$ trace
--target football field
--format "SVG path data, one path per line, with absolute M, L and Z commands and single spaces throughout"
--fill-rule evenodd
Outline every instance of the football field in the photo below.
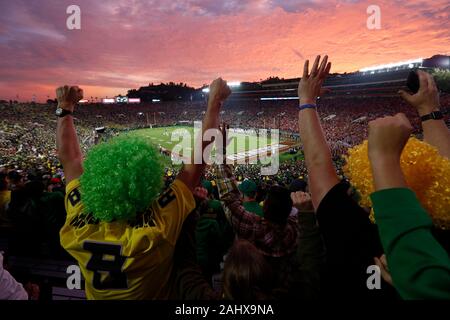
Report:
M 259 136 L 254 132 L 237 129 L 230 129 L 228 138 L 232 139 L 227 148 L 227 158 L 234 161 L 245 159 L 251 159 L 263 154 L 270 153 L 270 149 L 277 148 L 280 152 L 288 146 L 280 143 L 276 137 L 272 137 L 262 133 Z M 194 147 L 195 136 L 193 127 L 183 126 L 165 127 L 140 129 L 131 132 L 128 134 L 144 137 L 152 143 L 178 155 L 184 157 L 191 154 Z M 212 154 L 216 153 L 213 147 Z

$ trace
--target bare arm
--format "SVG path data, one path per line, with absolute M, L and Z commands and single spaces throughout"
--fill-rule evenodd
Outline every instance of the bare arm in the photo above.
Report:
M 436 147 L 441 155 L 450 159 L 450 132 L 445 124 L 444 120 L 430 120 L 422 123 L 424 135 L 424 141 Z
M 400 91 L 401 96 L 418 111 L 419 116 L 423 116 L 435 111 L 439 111 L 440 107 L 439 94 L 436 84 L 433 78 L 429 73 L 422 71 L 418 71 L 420 82 L 420 90 L 414 95 L 410 95 L 404 91 Z M 424 137 L 424 141 L 436 147 L 441 155 L 450 159 L 450 132 L 443 119 L 441 120 L 429 120 L 422 122 L 422 125 Z
M 449 299 L 450 271 L 450 261 L 448 255 L 433 236 L 431 231 L 432 221 L 414 193 L 407 189 L 405 181 L 400 165 L 400 157 L 412 131 L 412 127 L 405 115 L 399 114 L 395 116 L 378 119 L 369 123 L 369 157 L 372 167 L 376 192 L 371 195 L 375 215 L 390 271 L 393 284 L 403 299 Z
M 325 262 L 325 248 L 319 227 L 313 209 L 311 197 L 308 193 L 300 192 L 291 193 L 291 198 L 293 202 L 293 206 L 298 209 L 298 220 L 299 232 L 297 250 L 297 255 L 299 263 L 298 272 L 299 290 L 302 298 L 310 299 L 319 298 L 321 285 L 321 275 Z
M 320 203 L 330 189 L 340 182 L 333 166 L 331 153 L 327 143 L 321 126 L 319 117 L 315 109 L 305 109 L 299 112 L 299 131 L 303 146 L 305 156 L 305 160 L 308 171 L 310 188 L 312 195 L 312 201 L 315 208 L 317 209 Z M 320 94 L 322 85 L 331 68 L 331 63 L 327 63 L 328 59 L 326 55 L 319 68 L 320 55 L 316 59 L 310 75 L 308 71 L 309 65 L 309 61 L 305 61 L 304 72 L 299 88 L 300 105 L 311 104 L 315 104 L 318 96 Z
M 56 139 L 59 159 L 64 169 L 64 172 L 67 184 L 71 181 L 80 177 L 83 171 L 82 166 L 82 160 L 83 156 L 81 151 L 72 116 L 68 115 L 58 119 Z M 69 111 L 73 112 L 75 104 L 84 96 L 82 90 L 77 87 L 71 87 L 65 86 L 57 89 L 58 107 Z
M 406 188 L 407 186 L 400 164 L 400 159 L 403 149 L 407 142 L 412 131 L 412 127 L 409 121 L 404 114 L 397 114 L 396 116 L 380 118 L 369 123 L 369 154 L 374 180 L 375 190 L 380 190 L 396 188 Z
M 232 92 L 225 81 L 220 78 L 215 80 L 210 86 L 210 92 L 207 109 L 202 126 L 201 137 L 198 137 L 195 143 L 201 143 L 201 149 L 202 159 L 201 164 L 192 163 L 184 165 L 183 169 L 178 176 L 178 178 L 185 183 L 188 188 L 192 191 L 198 186 L 205 167 L 205 159 L 203 159 L 203 155 L 205 148 L 213 142 L 204 142 L 202 138 L 205 132 L 210 129 L 219 129 L 219 116 L 220 110 L 225 100 Z M 193 155 L 190 160 L 196 160 Z

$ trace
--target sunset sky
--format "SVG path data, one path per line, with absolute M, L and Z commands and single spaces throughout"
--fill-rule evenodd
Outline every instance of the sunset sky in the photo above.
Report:
M 317 54 L 329 54 L 334 64 L 332 72 L 354 71 L 367 66 L 450 53 L 450 0 L 415 1 L 379 0 L 366 1 L 350 0 L 167 0 L 16 0 L 12 1 L 1 0 L 0 5 L 0 99 L 30 100 L 34 93 L 40 102 L 54 96 L 55 87 L 62 84 L 77 84 L 84 88 L 86 97 L 103 97 L 126 93 L 128 89 L 164 81 L 185 82 L 197 88 L 218 76 L 235 81 L 256 81 L 272 76 L 295 77 L 300 75 L 304 59 L 311 58 Z M 68 30 L 66 26 L 66 7 L 76 3 L 81 9 L 81 30 Z M 366 25 L 368 16 L 367 7 L 373 4 L 381 7 L 381 30 L 369 30 Z

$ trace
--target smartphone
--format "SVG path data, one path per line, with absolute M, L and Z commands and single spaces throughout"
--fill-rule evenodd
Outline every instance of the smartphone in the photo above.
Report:
M 407 86 L 411 92 L 415 94 L 419 91 L 420 85 L 419 77 L 416 71 L 411 71 L 408 77 L 407 82 Z

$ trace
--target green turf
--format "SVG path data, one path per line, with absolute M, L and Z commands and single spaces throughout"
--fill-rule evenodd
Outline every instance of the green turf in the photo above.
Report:
M 136 130 L 130 133 L 130 134 L 144 137 L 148 139 L 156 145 L 159 145 L 166 149 L 171 150 L 178 144 L 182 143 L 182 139 L 186 139 L 189 148 L 193 148 L 194 144 L 194 127 L 185 127 L 178 126 L 174 127 L 151 128 Z M 227 154 L 234 154 L 263 147 L 266 145 L 271 143 L 271 139 L 269 138 L 265 141 L 254 136 L 246 136 L 240 133 L 231 133 L 229 137 L 235 137 L 234 142 L 227 147 Z M 175 139 L 175 129 L 179 134 L 179 140 Z M 191 137 L 190 142 L 189 141 L 189 136 Z
M 294 154 L 290 154 L 286 152 L 287 153 L 284 153 L 280 154 L 280 163 L 288 161 L 291 161 L 304 160 L 304 158 L 303 154 L 299 152 L 300 153 Z

